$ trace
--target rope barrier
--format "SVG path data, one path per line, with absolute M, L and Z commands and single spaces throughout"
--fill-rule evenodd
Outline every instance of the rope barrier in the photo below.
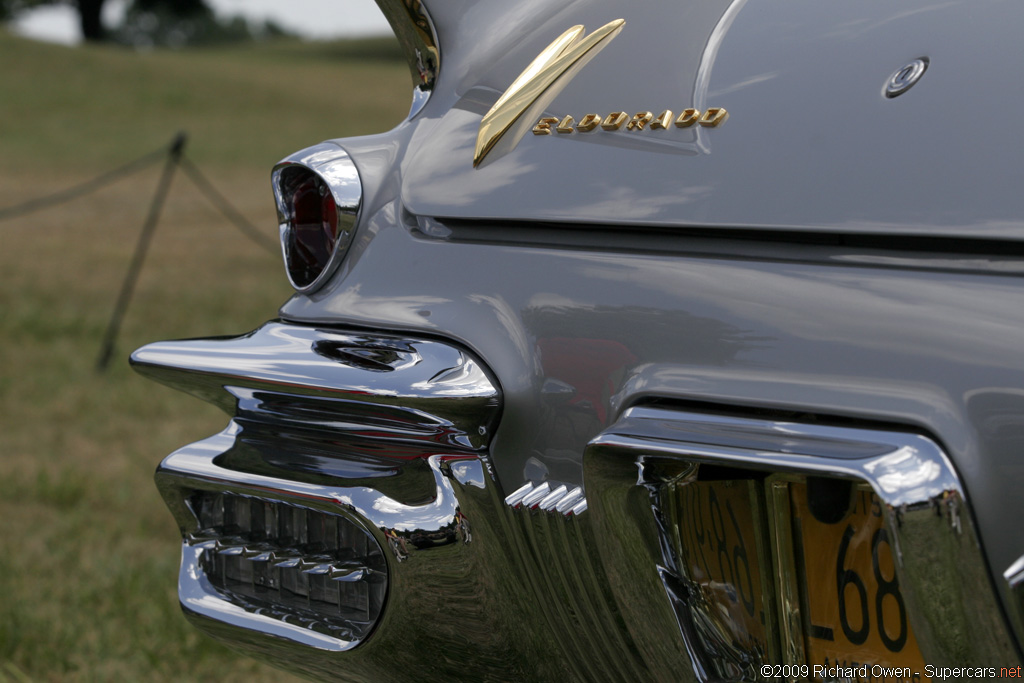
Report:
M 109 366 L 124 317 L 127 311 L 164 206 L 175 171 L 180 167 L 199 191 L 222 215 L 250 240 L 273 255 L 279 252 L 275 242 L 264 235 L 233 206 L 223 194 L 219 192 L 195 164 L 184 155 L 188 135 L 180 131 L 170 144 L 70 188 L 8 207 L 0 208 L 0 221 L 26 216 L 93 193 L 121 179 L 134 174 L 165 158 L 165 165 L 143 226 L 131 261 L 105 332 L 96 366 L 99 372 L 104 372 Z
M 68 189 L 42 197 L 34 198 L 21 204 L 0 209 L 0 221 L 7 220 L 35 213 L 95 192 L 106 186 L 155 164 L 169 154 L 175 154 L 174 147 L 177 142 L 177 136 L 170 146 L 164 146 L 139 158 Z M 243 216 L 211 182 L 191 160 L 185 157 L 183 151 L 177 163 L 193 184 L 216 209 L 244 235 L 251 241 L 275 256 L 280 251 L 276 242 L 262 234 L 254 224 Z
M 227 219 L 233 224 L 248 238 L 275 256 L 280 251 L 277 243 L 261 234 L 258 229 L 230 204 L 226 198 L 221 194 L 189 159 L 182 157 L 181 162 L 181 168 L 193 183 L 220 212 Z
M 57 205 L 65 203 L 94 192 L 116 181 L 149 167 L 164 158 L 168 153 L 168 146 L 162 146 L 161 148 L 130 162 L 71 188 L 46 196 L 32 199 L 21 204 L 0 209 L 0 221 L 7 220 L 37 212 Z
M 180 162 L 187 139 L 187 135 L 181 131 L 175 137 L 171 145 L 159 183 L 137 243 L 135 251 L 106 331 L 97 362 L 97 370 L 102 373 L 108 368 L 124 316 L 130 303 L 133 292 L 144 262 L 173 178 L 174 173 Z

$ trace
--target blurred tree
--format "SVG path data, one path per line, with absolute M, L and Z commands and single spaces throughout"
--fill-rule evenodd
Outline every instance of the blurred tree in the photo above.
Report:
M 163 47 L 181 47 L 190 45 L 272 39 L 291 35 L 288 31 L 270 20 L 260 23 L 251 24 L 241 17 L 218 18 L 205 0 L 132 0 L 127 9 L 121 26 L 108 31 L 102 21 L 102 10 L 106 0 L 0 0 L 0 22 L 8 20 L 25 10 L 36 6 L 62 4 L 73 6 L 78 13 L 82 36 L 85 41 L 112 40 L 138 48 Z
M 251 24 L 240 16 L 223 18 L 216 16 L 205 0 L 133 0 L 126 12 L 123 24 L 114 32 L 113 40 L 138 48 L 167 47 L 177 48 L 188 46 L 270 39 L 289 35 L 284 29 L 269 21 L 259 24 Z
M 213 17 L 213 12 L 204 0 L 135 0 L 128 11 L 145 12 L 157 12 L 180 18 Z
M 0 21 L 11 19 L 19 12 L 32 7 L 51 4 L 69 4 L 75 7 L 79 15 L 79 21 L 83 39 L 87 41 L 101 41 L 106 39 L 107 35 L 101 20 L 102 8 L 106 0 L 0 0 Z
M 103 25 L 101 16 L 104 0 L 76 0 L 76 5 L 78 9 L 80 18 L 80 23 L 83 39 L 87 41 L 103 41 L 106 37 L 106 32 Z

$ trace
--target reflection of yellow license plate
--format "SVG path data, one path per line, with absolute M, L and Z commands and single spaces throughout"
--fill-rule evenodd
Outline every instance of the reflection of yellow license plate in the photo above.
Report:
M 914 635 L 895 571 L 892 543 L 879 499 L 865 484 L 854 488 L 851 508 L 842 519 L 827 524 L 816 519 L 808 504 L 808 486 L 801 481 L 789 484 L 793 547 L 802 616 L 807 665 L 861 669 L 866 665 L 876 671 L 909 668 L 911 672 L 924 673 L 924 662 Z
M 911 680 L 926 681 L 923 659 L 912 630 L 894 567 L 893 550 L 883 507 L 867 485 L 854 486 L 850 508 L 842 504 L 835 518 L 819 522 L 808 503 L 808 486 L 800 476 L 746 477 L 704 480 L 692 476 L 674 485 L 671 499 L 663 499 L 674 520 L 673 533 L 681 568 L 691 588 L 690 610 L 695 634 L 705 650 L 735 663 L 756 662 L 807 665 L 811 681 L 846 678 L 834 672 L 856 669 L 859 675 L 867 668 L 869 675 L 852 679 L 902 678 L 903 667 L 909 667 Z M 886 670 L 894 676 L 879 676 Z
M 768 652 L 771 617 L 771 601 L 766 599 L 763 577 L 771 577 L 761 557 L 764 532 L 758 525 L 759 482 L 741 480 L 735 481 L 693 482 L 679 491 L 677 519 L 686 520 L 678 526 L 685 569 L 691 582 L 698 589 L 700 602 L 704 607 L 696 630 L 707 638 L 713 638 L 716 632 L 724 637 L 728 643 L 747 652 Z

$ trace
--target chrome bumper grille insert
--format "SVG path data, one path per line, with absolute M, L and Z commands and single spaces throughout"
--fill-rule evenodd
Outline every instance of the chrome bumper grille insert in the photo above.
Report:
M 188 502 L 198 514 L 200 529 L 186 536 L 187 544 L 202 550 L 198 564 L 218 592 L 247 611 L 267 615 L 346 641 L 358 641 L 367 635 L 381 613 L 387 588 L 387 566 L 380 546 L 371 535 L 346 517 L 279 502 L 222 493 L 196 492 Z

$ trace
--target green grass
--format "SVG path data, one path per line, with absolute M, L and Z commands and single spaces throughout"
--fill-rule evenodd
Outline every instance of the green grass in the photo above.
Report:
M 129 350 L 156 339 L 242 333 L 273 317 L 290 293 L 279 258 L 248 241 L 212 209 L 182 173 L 175 179 L 109 373 L 100 376 L 93 370 L 103 332 L 159 176 L 157 165 L 90 196 L 0 224 L 0 681 L 215 680 L 283 680 L 281 673 L 238 657 L 188 626 L 176 602 L 179 533 L 151 481 L 158 460 L 174 449 L 220 430 L 228 418 L 209 406 L 132 374 L 125 359 Z M 271 164 L 294 151 L 327 138 L 385 131 L 404 117 L 409 101 L 408 70 L 386 43 L 346 44 L 286 43 L 200 51 L 135 53 L 108 47 L 67 48 L 30 42 L 0 32 L 0 160 L 0 208 L 67 187 L 166 144 L 178 129 L 190 133 L 187 154 L 231 201 L 271 239 L 277 231 L 268 180 Z

